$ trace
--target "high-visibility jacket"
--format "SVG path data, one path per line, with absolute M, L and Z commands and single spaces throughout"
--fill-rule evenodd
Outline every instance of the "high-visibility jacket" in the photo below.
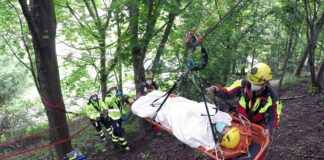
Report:
M 259 124 L 268 129 L 275 128 L 278 124 L 280 118 L 282 106 L 279 96 L 276 90 L 273 89 L 270 85 L 266 85 L 264 90 L 262 94 L 256 96 L 254 92 L 251 92 L 251 84 L 245 79 L 237 80 L 229 87 L 212 86 L 220 90 L 214 94 L 217 96 L 226 99 L 230 99 L 239 96 L 239 101 L 237 106 L 236 111 L 241 114 L 248 118 L 253 123 Z
M 113 120 L 117 120 L 121 118 L 121 116 L 125 115 L 126 113 L 125 107 L 124 109 L 122 102 L 123 104 L 122 97 L 113 95 L 114 94 L 108 94 L 106 98 L 105 97 L 105 102 L 108 108 L 108 113 L 109 117 L 113 119 Z
M 100 114 L 104 112 L 104 111 L 108 109 L 107 108 L 106 104 L 100 99 L 97 101 L 88 100 L 90 101 L 87 103 L 85 111 L 88 118 L 89 117 L 91 119 L 97 119 L 95 118 L 100 117 Z

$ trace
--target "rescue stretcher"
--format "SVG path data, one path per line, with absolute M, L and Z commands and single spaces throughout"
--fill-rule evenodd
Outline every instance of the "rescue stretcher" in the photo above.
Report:
M 225 148 L 220 145 L 216 149 L 208 150 L 202 146 L 198 147 L 199 150 L 210 157 L 217 160 L 225 159 L 229 159 L 237 157 L 249 151 L 249 145 L 252 143 L 256 144 L 260 146 L 259 150 L 253 159 L 258 160 L 260 156 L 264 153 L 269 144 L 269 135 L 265 136 L 263 134 L 263 127 L 260 126 L 256 124 L 254 124 L 249 121 L 245 120 L 244 121 L 242 117 L 236 117 L 238 116 L 231 115 L 233 120 L 232 121 L 232 125 L 238 127 L 240 131 L 240 137 L 241 135 L 240 141 L 238 146 L 233 149 L 229 149 Z M 148 118 L 144 118 L 147 122 L 151 124 L 152 126 L 165 131 L 171 134 L 172 134 L 172 130 L 169 129 L 161 125 L 160 123 Z

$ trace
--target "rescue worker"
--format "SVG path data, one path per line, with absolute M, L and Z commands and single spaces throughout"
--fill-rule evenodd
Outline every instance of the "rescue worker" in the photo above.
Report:
M 109 122 L 113 130 L 112 139 L 114 146 L 120 146 L 126 151 L 130 151 L 130 149 L 126 140 L 124 136 L 123 138 L 124 131 L 122 127 L 122 122 L 127 119 L 126 111 L 124 107 L 123 108 L 123 103 L 125 103 L 131 105 L 134 101 L 126 95 L 124 95 L 114 86 L 115 87 L 111 87 L 108 91 L 107 97 L 105 98 L 105 102 L 108 106 L 108 110 Z
M 93 125 L 96 129 L 98 133 L 98 135 L 103 139 L 101 140 L 106 141 L 106 137 L 102 129 L 101 124 L 103 124 L 110 135 L 112 134 L 112 129 L 108 121 L 109 120 L 107 114 L 107 107 L 105 103 L 100 99 L 99 98 L 97 94 L 93 94 L 95 95 L 91 95 L 88 102 L 86 106 L 85 113 L 86 111 L 86 116 L 89 117 L 92 122 L 94 122 Z
M 279 96 L 276 90 L 270 85 L 269 81 L 272 77 L 271 68 L 267 64 L 263 63 L 256 63 L 252 68 L 245 79 L 235 81 L 232 85 L 228 87 L 214 86 L 207 88 L 207 92 L 212 93 L 221 98 L 226 99 L 230 99 L 235 97 L 239 97 L 239 101 L 235 111 L 249 119 L 253 123 L 261 125 L 264 129 L 263 135 L 267 135 L 273 132 L 273 131 L 277 126 L 280 118 L 282 105 L 280 101 Z
M 147 95 L 145 94 L 149 93 L 154 90 L 158 90 L 159 87 L 153 79 L 154 79 L 154 76 L 152 72 L 149 71 L 145 73 L 145 77 L 146 81 L 142 83 L 142 87 L 141 92 L 143 95 Z

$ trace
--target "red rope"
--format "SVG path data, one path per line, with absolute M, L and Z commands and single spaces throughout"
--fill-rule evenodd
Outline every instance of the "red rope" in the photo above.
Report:
M 55 130 L 64 126 L 68 124 L 66 123 L 63 124 L 58 126 L 54 128 L 50 128 L 41 132 L 40 132 L 26 136 L 27 137 L 20 138 L 10 142 L 7 142 L 0 144 L 0 148 L 7 145 L 20 142 L 21 141 L 29 138 L 34 137 L 43 133 L 49 132 Z
M 4 147 L 5 146 L 10 144 L 17 143 L 24 140 L 29 138 L 34 137 L 43 133 L 52 132 L 50 131 L 56 130 L 64 126 L 68 125 L 68 122 L 65 123 L 60 125 L 52 128 L 49 128 L 46 130 L 36 133 L 20 138 L 17 139 L 13 141 L 10 141 L 0 144 L 0 148 Z
M 13 153 L 8 155 L 3 156 L 5 157 L 0 158 L 1 159 L 6 159 L 20 155 L 21 155 L 31 152 L 42 149 L 51 147 L 58 144 L 64 143 L 74 138 L 79 134 L 82 132 L 92 124 L 92 122 L 88 123 L 87 125 L 80 129 L 76 132 L 68 137 L 68 138 L 61 140 L 45 145 L 36 147 L 29 149 L 22 150 L 18 152 Z
M 43 99 L 42 100 L 43 104 L 47 107 L 53 109 L 66 113 L 72 114 L 79 115 L 79 114 L 69 111 L 67 111 L 64 109 L 58 107 L 63 103 L 63 99 L 62 99 L 55 105 L 52 104 L 47 101 L 49 100 Z
M 60 125 L 53 128 L 50 128 L 41 132 L 36 133 L 22 138 L 20 138 L 10 142 L 7 142 L 0 144 L 0 148 L 7 145 L 20 142 L 20 141 L 33 137 L 42 133 L 50 132 L 57 129 L 62 127 L 69 124 L 68 123 L 68 122 L 65 123 Z M 48 107 L 54 109 L 61 111 L 65 113 L 71 113 L 77 115 L 81 115 L 73 112 L 67 111 L 58 107 L 62 104 L 63 100 L 63 99 L 55 105 L 54 105 L 50 103 L 46 100 L 44 100 L 42 99 L 43 104 Z

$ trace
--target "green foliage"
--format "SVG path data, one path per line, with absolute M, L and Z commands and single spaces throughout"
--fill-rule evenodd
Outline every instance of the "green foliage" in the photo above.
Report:
M 27 100 L 28 101 L 14 100 L 16 101 L 11 101 L 4 104 L 0 109 L 0 111 L 2 118 L 1 128 L 0 133 L 1 137 L 0 141 L 12 140 L 18 137 L 27 135 L 36 132 L 45 127 L 48 127 L 47 121 L 45 121 L 46 117 L 45 118 L 45 113 L 43 107 L 38 100 L 31 101 Z
M 88 91 L 95 91 L 99 86 L 99 84 L 95 82 L 89 74 L 89 72 L 87 69 L 87 67 L 73 67 L 75 68 L 70 67 L 65 71 L 69 71 L 66 76 L 65 76 L 61 82 L 63 90 L 63 93 L 69 97 L 82 97 Z
M 299 79 L 301 79 L 297 77 L 290 74 L 289 74 L 285 76 L 283 80 L 283 85 L 286 86 L 292 86 L 297 85 L 298 82 L 299 84 Z
M 105 143 L 97 143 L 95 146 L 96 150 L 100 152 L 102 152 L 106 151 L 106 148 Z
M 13 58 L 8 56 L 9 55 L 0 55 L 0 84 L 1 88 L 0 93 L 0 100 L 1 104 L 3 104 L 15 98 L 20 94 L 17 93 L 21 93 L 26 85 L 26 69 L 25 69 L 16 62 Z M 22 69 L 16 69 L 18 68 L 16 67 L 20 68 Z
M 312 95 L 314 95 L 319 92 L 319 89 L 317 87 L 310 85 L 308 88 L 308 92 Z
M 137 134 L 138 132 L 139 124 L 141 120 L 140 118 L 132 114 L 131 114 L 129 118 L 129 121 L 127 122 L 123 122 L 123 128 L 124 128 L 126 133 L 132 135 Z

